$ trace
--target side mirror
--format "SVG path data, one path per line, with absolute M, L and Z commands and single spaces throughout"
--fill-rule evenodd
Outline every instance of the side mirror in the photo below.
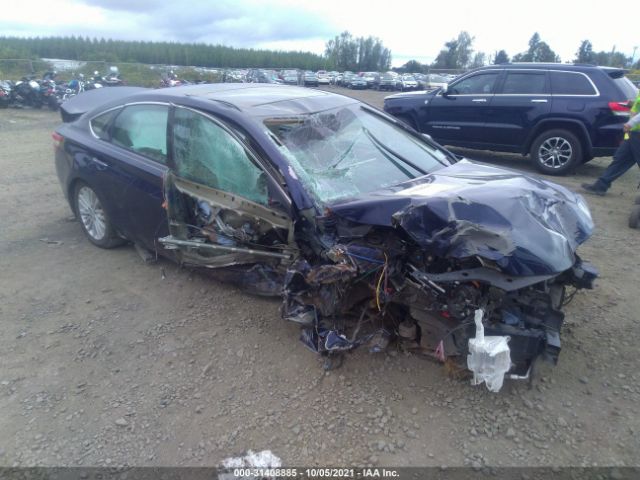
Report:
M 441 88 L 441 92 L 443 96 L 446 96 L 448 92 L 448 84 L 444 84 Z

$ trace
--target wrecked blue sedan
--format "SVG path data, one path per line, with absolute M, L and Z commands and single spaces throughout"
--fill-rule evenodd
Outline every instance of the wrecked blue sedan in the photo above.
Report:
M 598 273 L 577 255 L 577 247 L 591 236 L 593 225 L 588 208 L 580 195 L 539 178 L 461 160 L 431 140 L 380 111 L 347 97 L 315 90 L 275 85 L 219 84 L 156 90 L 126 88 L 91 91 L 66 102 L 61 109 L 65 123 L 54 132 L 56 167 L 63 190 L 89 241 L 106 249 L 126 242 L 192 267 L 207 268 L 260 294 L 282 295 L 282 318 L 300 325 L 304 344 L 325 357 L 327 369 L 337 365 L 345 353 L 361 345 L 376 353 L 399 346 L 472 371 L 475 383 L 485 382 L 491 390 L 499 390 L 504 378 L 528 378 L 538 357 L 558 361 L 564 305 L 575 289 L 590 288 Z

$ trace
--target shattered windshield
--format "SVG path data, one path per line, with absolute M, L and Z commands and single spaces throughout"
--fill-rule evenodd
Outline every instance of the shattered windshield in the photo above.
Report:
M 352 105 L 308 115 L 293 117 L 270 118 L 264 121 L 271 138 L 289 161 L 295 174 L 320 204 L 326 204 L 337 200 L 350 198 L 419 177 L 450 164 L 446 154 L 415 137 L 378 114 L 371 112 L 361 105 Z

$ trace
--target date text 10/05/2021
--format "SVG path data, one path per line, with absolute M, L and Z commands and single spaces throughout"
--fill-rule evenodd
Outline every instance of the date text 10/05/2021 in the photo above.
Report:
M 395 478 L 400 476 L 398 470 L 387 468 L 283 468 L 236 468 L 231 472 L 234 478 L 242 479 L 249 478 L 310 478 L 314 479 L 329 478 Z

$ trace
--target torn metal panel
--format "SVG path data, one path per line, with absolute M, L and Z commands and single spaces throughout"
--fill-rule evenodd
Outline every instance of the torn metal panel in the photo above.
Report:
M 178 251 L 182 262 L 186 264 L 215 268 L 264 262 L 270 263 L 274 266 L 290 263 L 297 254 L 297 248 L 292 243 L 293 226 L 290 218 L 285 214 L 275 209 L 226 192 L 177 177 L 170 172 L 165 179 L 165 191 L 170 235 L 158 240 L 166 248 Z
M 556 274 L 571 268 L 575 260 L 574 252 L 593 232 L 593 221 L 582 197 L 558 185 L 536 178 L 466 161 L 461 161 L 449 167 L 410 182 L 377 191 L 347 202 L 331 205 L 331 212 L 353 222 L 401 228 L 414 241 L 432 255 L 446 258 L 465 259 L 475 255 L 494 263 L 503 273 L 522 276 Z

